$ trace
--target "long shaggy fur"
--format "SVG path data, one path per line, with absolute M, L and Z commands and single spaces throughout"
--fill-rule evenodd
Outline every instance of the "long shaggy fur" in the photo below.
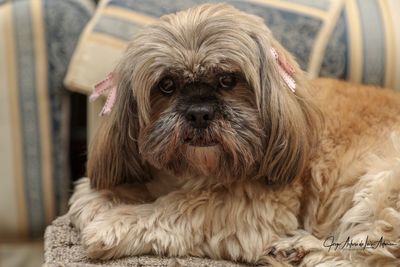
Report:
M 309 83 L 293 58 L 274 38 L 260 18 L 239 11 L 227 5 L 205 5 L 162 17 L 159 22 L 144 29 L 134 38 L 114 72 L 118 84 L 116 104 L 111 114 L 104 118 L 90 147 L 87 177 L 80 180 L 71 199 L 69 215 L 82 234 L 82 241 L 90 257 L 103 259 L 152 253 L 169 256 L 191 255 L 261 264 L 315 266 L 320 263 L 329 266 L 398 266 L 400 254 L 400 140 L 398 136 L 400 97 L 392 92 L 330 80 L 317 80 Z M 222 73 L 235 73 L 238 83 L 230 90 L 217 90 L 212 93 L 217 114 L 206 129 L 194 129 L 183 116 L 187 99 L 182 90 L 191 90 L 190 95 L 201 92 L 194 85 L 212 84 Z M 382 239 L 391 244 L 380 247 L 348 250 L 326 245 L 331 241 L 344 242 L 348 237 L 357 243 L 368 237 L 370 241 Z M 297 86 L 294 94 L 286 85 L 279 73 L 278 65 L 271 53 L 271 47 L 276 50 L 281 61 L 293 66 Z M 157 85 L 164 77 L 174 77 L 179 91 L 168 96 L 160 94 Z

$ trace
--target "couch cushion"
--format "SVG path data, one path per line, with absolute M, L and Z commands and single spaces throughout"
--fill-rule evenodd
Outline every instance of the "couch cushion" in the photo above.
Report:
M 394 73 L 400 73 L 400 31 L 395 30 L 396 25 L 400 25 L 400 2 L 396 0 L 386 0 L 382 1 L 370 0 L 347 1 L 341 0 L 323 0 L 319 1 L 309 0 L 229 0 L 225 1 L 209 0 L 184 0 L 180 1 L 168 0 L 163 1 L 151 0 L 146 1 L 128 0 L 103 0 L 95 15 L 85 29 L 71 63 L 65 83 L 70 89 L 87 93 L 91 91 L 91 87 L 112 70 L 132 36 L 145 24 L 151 23 L 161 15 L 183 9 L 206 2 L 227 2 L 240 9 L 263 17 L 277 39 L 290 51 L 295 55 L 302 68 L 309 72 L 310 77 L 323 76 L 349 80 L 360 83 L 373 84 L 394 88 L 400 90 L 400 76 Z
M 91 10 L 86 0 L 21 0 L 17 1 L 7 1 L 0 5 L 0 166 L 1 173 L 0 186 L 0 241 L 15 239 L 41 237 L 45 227 L 57 215 L 65 211 L 69 190 L 67 140 L 68 128 L 68 99 L 62 85 L 68 64 L 80 33 L 91 15 Z

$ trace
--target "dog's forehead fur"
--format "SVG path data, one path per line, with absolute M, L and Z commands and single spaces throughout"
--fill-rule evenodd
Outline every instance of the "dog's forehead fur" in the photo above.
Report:
M 138 61 L 144 68 L 150 68 L 155 80 L 159 78 L 165 71 L 172 70 L 181 73 L 184 77 L 195 78 L 202 75 L 206 72 L 212 72 L 216 69 L 231 71 L 236 68 L 241 70 L 248 79 L 258 66 L 259 55 L 256 42 L 252 37 L 252 32 L 264 25 L 259 18 L 245 14 L 227 5 L 205 5 L 201 8 L 191 9 L 162 17 L 157 23 L 146 28 L 133 40 L 131 49 L 135 56 L 146 55 L 146 62 Z
M 154 54 L 155 66 L 153 67 L 170 68 L 176 70 L 181 70 L 184 75 L 193 77 L 200 76 L 206 72 L 213 72 L 216 68 L 231 71 L 233 67 L 239 68 L 245 66 L 252 66 L 257 63 L 257 46 L 255 42 L 251 37 L 251 32 L 248 31 L 248 24 L 257 24 L 256 21 L 263 24 L 255 18 L 250 19 L 248 15 L 242 18 L 242 13 L 229 6 L 223 5 L 211 6 L 205 5 L 200 8 L 191 9 L 162 17 L 160 21 L 148 29 L 149 33 L 153 38 L 150 42 L 158 45 L 158 49 L 163 55 Z M 143 41 L 149 43 L 149 39 Z

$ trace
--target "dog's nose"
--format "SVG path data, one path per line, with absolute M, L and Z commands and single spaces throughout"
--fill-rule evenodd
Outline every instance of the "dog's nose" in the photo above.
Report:
M 214 107 L 210 105 L 191 105 L 187 110 L 185 116 L 186 120 L 195 128 L 206 128 L 213 119 L 215 114 Z

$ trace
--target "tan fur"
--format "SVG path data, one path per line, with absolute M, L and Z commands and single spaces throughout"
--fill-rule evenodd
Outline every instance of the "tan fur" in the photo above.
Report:
M 352 266 L 398 266 L 400 254 L 400 106 L 400 96 L 391 91 L 326 79 L 316 80 L 310 84 L 291 56 L 274 38 L 260 18 L 239 11 L 229 6 L 205 4 L 173 15 L 164 16 L 159 22 L 144 29 L 132 42 L 115 71 L 118 83 L 118 96 L 113 112 L 104 119 L 90 148 L 87 177 L 80 180 L 71 199 L 70 215 L 73 223 L 82 233 L 82 240 L 90 257 L 106 259 L 131 255 L 154 254 L 170 256 L 190 255 L 278 266 Z M 217 93 L 222 111 L 201 135 L 186 125 L 179 110 L 179 96 L 166 97 L 157 92 L 157 82 L 168 74 L 181 83 L 201 82 L 210 83 L 222 72 L 238 73 L 239 81 L 233 90 Z M 338 242 L 350 237 L 355 241 L 365 240 L 367 234 L 370 240 L 382 238 L 397 245 L 357 250 L 328 250 L 324 242 L 332 235 Z M 289 90 L 278 73 L 277 65 L 270 52 L 271 47 L 276 49 L 280 58 L 294 66 L 297 85 L 295 94 Z M 182 141 L 189 137 L 218 143 L 209 147 L 193 147 Z

